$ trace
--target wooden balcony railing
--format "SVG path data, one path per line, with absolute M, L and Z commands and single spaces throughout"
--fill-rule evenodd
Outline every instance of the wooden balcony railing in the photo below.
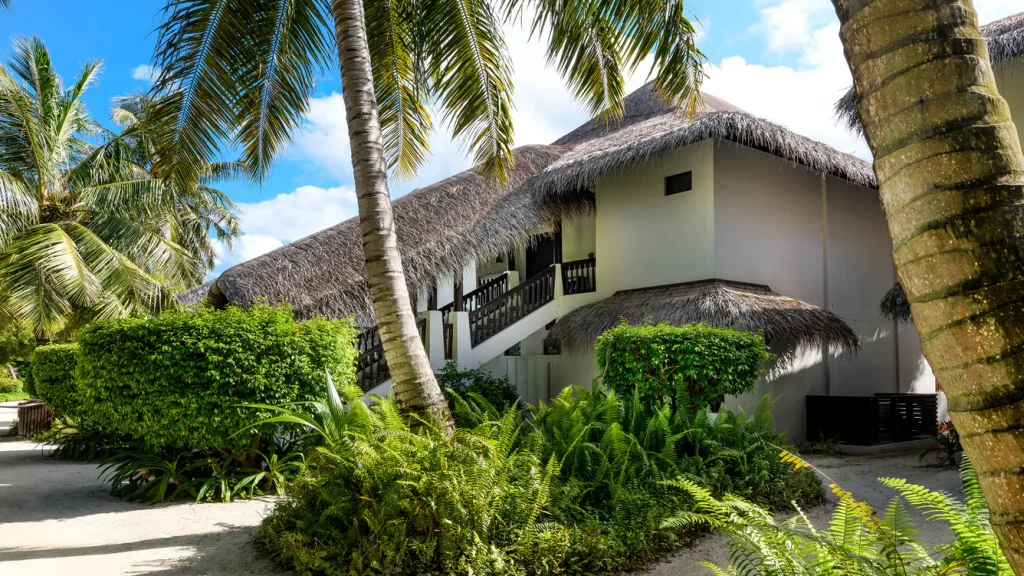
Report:
M 368 391 L 378 386 L 390 378 L 390 371 L 385 359 L 383 345 L 380 339 L 378 327 L 375 326 L 364 330 L 357 335 L 356 346 L 358 351 L 357 362 L 357 382 L 363 391 Z M 426 319 L 422 318 L 417 321 L 417 327 L 422 341 L 426 341 Z
M 464 311 L 471 312 L 479 308 L 508 291 L 508 284 L 509 280 L 507 272 L 489 281 L 463 296 L 463 301 Z M 445 306 L 439 308 L 443 316 L 443 322 L 447 325 L 450 321 L 450 314 L 454 309 L 454 301 Z
M 588 258 L 586 259 L 568 262 L 562 264 L 563 294 L 568 295 L 579 294 L 596 292 L 596 258 Z
M 552 266 L 480 307 L 470 311 L 469 318 L 471 341 L 474 347 L 523 318 L 554 299 L 555 275 L 555 267 Z

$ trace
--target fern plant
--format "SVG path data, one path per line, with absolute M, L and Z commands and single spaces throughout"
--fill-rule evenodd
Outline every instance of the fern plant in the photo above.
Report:
M 989 515 L 974 472 L 966 458 L 961 466 L 961 477 L 966 498 L 962 502 L 949 495 L 898 479 L 880 478 L 880 482 L 898 492 L 880 515 L 834 483 L 830 486 L 840 500 L 828 526 L 820 530 L 815 528 L 799 508 L 796 516 L 779 523 L 769 511 L 731 494 L 719 499 L 694 482 L 684 479 L 665 482 L 692 498 L 693 508 L 665 520 L 664 527 L 672 529 L 708 527 L 728 535 L 731 541 L 728 567 L 700 563 L 718 576 L 757 574 L 767 576 L 815 575 L 888 576 L 943 575 L 959 574 L 1008 576 L 1012 574 L 989 524 Z M 946 521 L 955 537 L 951 543 L 938 546 L 932 552 L 916 540 L 918 530 L 908 512 L 907 504 L 922 511 L 927 521 Z M 782 459 L 800 469 L 809 467 L 802 460 L 784 451 Z

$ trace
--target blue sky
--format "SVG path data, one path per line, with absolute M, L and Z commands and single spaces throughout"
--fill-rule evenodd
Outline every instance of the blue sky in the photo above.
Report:
M 833 122 L 830 106 L 851 83 L 837 35 L 838 26 L 829 0 L 692 0 L 689 8 L 704 28 L 699 44 L 709 60 L 705 90 L 749 111 L 842 150 L 867 157 L 865 143 Z M 244 235 L 232 251 L 222 251 L 218 271 L 341 221 L 356 214 L 342 104 L 336 72 L 321 79 L 304 126 L 277 163 L 265 185 L 258 187 L 238 182 L 222 186 L 240 206 Z M 95 118 L 108 123 L 111 100 L 115 97 L 148 88 L 147 66 L 151 59 L 162 0 L 14 0 L 12 10 L 0 14 L 3 58 L 10 53 L 10 38 L 37 34 L 47 43 L 59 72 L 70 77 L 87 59 L 103 60 L 104 70 L 99 83 L 89 93 L 86 100 Z M 516 144 L 548 143 L 587 119 L 583 109 L 568 95 L 557 73 L 544 65 L 543 46 L 516 25 L 505 30 L 515 66 Z M 414 181 L 391 183 L 395 197 L 469 167 L 470 163 L 459 146 L 443 130 L 431 138 L 432 156 Z M 1020 11 L 1020 0 L 974 0 L 982 23 Z M 629 80 L 631 88 L 643 84 L 646 68 Z

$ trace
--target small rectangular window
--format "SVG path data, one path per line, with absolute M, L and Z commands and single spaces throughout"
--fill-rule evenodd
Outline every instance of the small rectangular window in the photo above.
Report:
M 692 190 L 692 171 L 688 171 L 683 173 L 673 175 L 665 178 L 665 196 L 686 192 Z

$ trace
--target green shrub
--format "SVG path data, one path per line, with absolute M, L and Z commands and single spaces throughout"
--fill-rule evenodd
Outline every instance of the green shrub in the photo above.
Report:
M 80 406 L 80 401 L 75 373 L 78 360 L 78 346 L 74 344 L 55 344 L 36 348 L 32 355 L 31 362 L 32 380 L 35 391 L 39 396 L 51 409 L 56 417 L 64 417 L 76 415 Z
M 764 372 L 764 365 L 773 359 L 760 334 L 698 324 L 677 327 L 666 324 L 635 326 L 624 323 L 600 335 L 596 343 L 595 353 L 604 385 L 615 391 L 620 397 L 630 397 L 637 389 L 640 401 L 649 409 L 667 402 L 674 407 L 679 402 L 696 407 L 717 405 L 727 395 L 749 392 Z
M 21 382 L 6 375 L 0 374 L 0 394 L 22 392 L 22 386 Z
M 31 363 L 29 359 L 22 359 L 11 362 L 14 366 L 19 379 L 22 384 L 22 390 L 28 395 L 34 398 L 39 396 L 34 386 L 34 380 L 32 376 Z
M 520 398 L 516 389 L 509 381 L 507 377 L 498 377 L 483 369 L 476 369 L 460 371 L 455 361 L 449 361 L 436 376 L 438 383 L 448 400 L 450 409 L 455 409 L 455 396 L 464 397 L 473 394 L 480 396 L 495 408 L 501 411 L 508 407 L 514 407 L 519 404 Z
M 221 449 L 228 452 L 252 447 L 255 436 L 273 431 L 276 426 L 270 424 L 232 436 L 261 415 L 241 404 L 274 404 L 319 399 L 325 390 L 325 368 L 340 382 L 354 382 L 354 329 L 350 322 L 316 319 L 297 323 L 288 307 L 255 306 L 249 309 L 231 307 L 221 310 L 206 308 L 167 312 L 155 318 L 108 320 L 92 323 L 77 334 L 80 351 L 78 373 L 82 409 L 89 421 L 111 432 L 137 440 L 152 450 Z
M 823 489 L 815 476 L 780 464 L 775 432 L 763 430 L 770 422 L 765 401 L 754 419 L 722 413 L 713 421 L 703 412 L 691 421 L 686 411 L 671 419 L 667 405 L 649 414 L 636 397 L 625 400 L 597 391 L 569 388 L 551 402 L 525 412 L 510 408 L 500 413 L 486 402 L 452 396 L 465 424 L 448 437 L 439 424 L 430 421 L 413 431 L 390 397 L 366 407 L 360 389 L 349 386 L 333 401 L 322 401 L 311 425 L 323 442 L 310 457 L 310 466 L 289 487 L 289 495 L 263 523 L 259 539 L 280 562 L 300 574 L 611 574 L 638 568 L 679 544 L 682 530 L 662 527 L 669 516 L 692 509 L 692 498 L 667 483 L 690 473 L 701 461 L 704 469 L 716 469 L 720 460 L 729 461 L 727 472 L 736 476 L 732 485 L 773 506 L 781 497 L 762 490 L 789 490 L 785 497 L 804 503 L 820 501 Z M 281 406 L 278 417 L 311 418 Z M 708 486 L 717 495 L 723 485 Z

